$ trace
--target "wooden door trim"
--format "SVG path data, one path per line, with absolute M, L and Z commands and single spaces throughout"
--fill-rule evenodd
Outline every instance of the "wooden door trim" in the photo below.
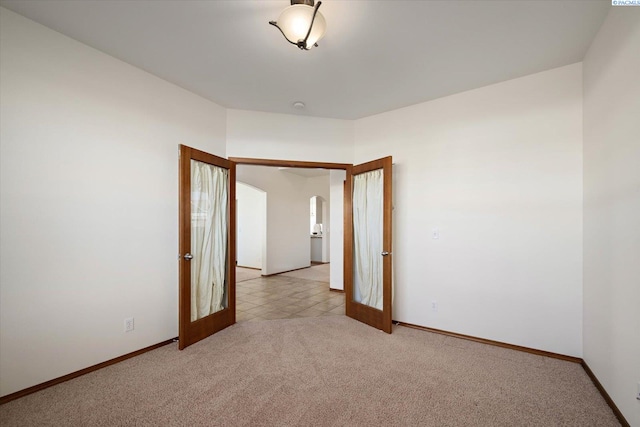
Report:
M 337 170 L 345 170 L 351 167 L 351 164 L 335 163 L 321 162 L 301 161 L 274 159 L 246 158 L 238 157 L 229 157 L 229 160 L 239 165 L 245 165 L 266 166 L 279 167 L 302 168 L 330 169 Z
M 354 166 L 351 164 L 287 160 L 234 157 L 228 159 L 237 165 L 245 165 L 300 168 L 313 168 L 337 170 L 345 170 L 346 174 L 344 185 L 343 240 L 343 280 L 345 296 L 353 295 L 353 214 L 352 195 L 353 187 L 352 180 L 354 175 L 370 170 L 383 169 L 385 173 L 384 186 L 384 212 L 383 223 L 384 227 L 383 244 L 390 255 L 384 258 L 384 281 L 392 284 L 392 180 L 392 157 L 390 156 Z M 363 322 L 388 333 L 392 332 L 392 286 L 383 287 L 383 311 L 353 302 L 344 304 L 346 315 L 352 317 L 358 316 Z
M 229 170 L 229 190 L 228 221 L 229 227 L 227 231 L 228 241 L 227 245 L 228 267 L 235 266 L 236 226 L 235 204 L 236 190 L 236 166 L 234 162 L 184 145 L 179 145 L 179 255 L 179 340 L 178 345 L 180 350 L 208 336 L 211 331 L 216 332 L 235 323 L 236 319 L 235 288 L 235 268 L 227 268 L 228 307 L 223 310 L 191 323 L 191 302 L 190 263 L 184 259 L 184 255 L 191 251 L 191 241 L 190 228 L 185 225 L 190 222 L 191 215 L 190 206 L 191 196 L 189 191 L 182 190 L 190 187 L 191 179 L 191 159 L 215 165 Z
M 346 174 L 346 178 L 344 184 L 343 198 L 344 202 L 343 211 L 343 284 L 345 295 L 348 287 L 352 286 L 352 271 L 353 253 L 346 248 L 352 248 L 353 241 L 352 232 L 351 180 L 348 178 L 352 174 L 353 164 L 286 160 L 233 157 L 228 158 L 238 165 L 270 166 L 275 167 L 308 168 L 318 168 L 336 170 L 345 170 Z M 349 316 L 350 310 L 349 305 L 345 304 L 345 313 Z

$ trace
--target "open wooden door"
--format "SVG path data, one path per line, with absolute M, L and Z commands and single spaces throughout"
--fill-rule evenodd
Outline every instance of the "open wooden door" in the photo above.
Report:
M 230 161 L 180 144 L 179 176 L 179 348 L 182 349 L 219 331 L 235 323 L 235 182 L 235 163 Z
M 388 157 L 347 168 L 345 187 L 344 262 L 344 274 L 346 305 L 346 315 L 388 333 L 392 331 L 392 157 Z

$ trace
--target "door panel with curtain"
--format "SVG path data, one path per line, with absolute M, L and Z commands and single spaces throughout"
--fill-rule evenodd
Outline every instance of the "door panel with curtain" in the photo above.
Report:
M 227 160 L 186 146 L 180 145 L 180 279 L 179 348 L 181 349 L 235 323 L 235 164 Z
M 345 183 L 345 274 L 346 312 L 347 316 L 354 318 L 391 334 L 392 323 L 392 157 L 387 157 L 363 164 L 354 166 L 351 170 L 347 170 L 347 179 Z

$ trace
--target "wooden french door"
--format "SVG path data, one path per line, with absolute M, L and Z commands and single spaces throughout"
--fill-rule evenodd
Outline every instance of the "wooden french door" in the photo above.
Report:
M 392 159 L 391 156 L 347 168 L 345 185 L 344 272 L 346 315 L 388 333 L 392 333 Z
M 235 323 L 235 232 L 236 228 L 235 187 L 236 182 L 234 162 L 180 144 L 179 176 L 179 348 L 182 349 L 219 331 Z

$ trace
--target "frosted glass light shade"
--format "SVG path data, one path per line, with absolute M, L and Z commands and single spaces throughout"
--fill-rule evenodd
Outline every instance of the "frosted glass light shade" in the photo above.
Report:
M 277 25 L 281 30 L 284 35 L 290 42 L 297 43 L 305 38 L 309 29 L 313 15 L 314 8 L 310 6 L 302 4 L 296 4 L 288 7 L 282 11 L 277 21 Z M 318 11 L 315 18 L 312 29 L 306 43 L 306 49 L 310 49 L 319 40 L 324 36 L 326 28 L 326 22 L 324 16 Z

